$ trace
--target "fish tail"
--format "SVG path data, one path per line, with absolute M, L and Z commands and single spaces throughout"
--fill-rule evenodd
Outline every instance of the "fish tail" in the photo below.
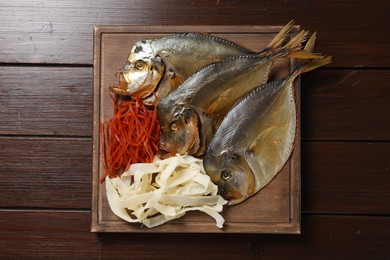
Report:
M 294 23 L 293 19 L 290 22 L 286 24 L 265 49 L 258 53 L 258 56 L 265 56 L 269 55 L 274 56 L 277 52 L 278 56 L 282 56 L 290 58 L 303 59 L 317 59 L 323 57 L 323 54 L 318 54 L 312 53 L 314 46 L 316 38 L 316 33 L 314 33 L 309 37 L 310 33 L 308 31 L 302 30 L 286 43 L 285 44 L 286 40 L 293 29 Z
M 288 58 L 303 59 L 320 59 L 326 56 L 322 55 L 324 54 L 319 53 L 315 53 L 309 52 L 305 50 L 292 50 L 287 56 Z
M 292 30 L 293 29 L 294 21 L 292 20 L 288 22 L 268 45 L 267 48 L 272 49 L 280 48 L 285 41 L 287 37 Z
M 266 47 L 264 49 L 257 53 L 258 56 L 265 56 L 282 47 L 292 30 L 293 28 L 294 23 L 292 19 L 289 23 L 287 23 Z
M 332 61 L 332 56 L 330 55 L 326 55 L 321 58 L 312 60 L 308 62 L 302 66 L 302 72 L 300 73 L 305 73 L 313 70 L 331 63 Z
M 274 52 L 279 53 L 280 53 L 284 52 L 286 57 L 290 58 L 303 59 L 315 59 L 323 57 L 323 55 L 321 54 L 316 54 L 311 52 L 314 47 L 315 39 L 317 34 L 313 34 L 309 39 L 309 35 L 310 35 L 308 31 L 302 30 L 296 35 L 288 42 L 284 45 L 274 49 Z
M 325 57 L 326 56 L 320 53 L 313 53 L 315 43 L 316 39 L 316 32 L 314 32 L 306 42 L 303 48 L 302 47 L 297 47 L 297 43 L 293 43 L 294 48 L 288 56 L 289 58 L 304 59 L 320 59 Z M 308 33 L 302 36 L 308 37 L 307 36 L 309 35 Z M 302 41 L 307 40 L 303 38 L 302 38 L 301 37 Z
M 299 64 L 304 64 L 305 60 L 310 59 L 319 59 L 324 57 L 324 55 L 320 53 L 313 53 L 315 43 L 316 39 L 316 32 L 314 32 L 307 41 L 302 50 L 293 50 L 289 55 L 290 58 L 300 59 L 300 61 L 296 63 Z
M 260 56 L 265 56 L 276 53 L 283 53 L 281 52 L 288 53 L 294 51 L 302 50 L 303 43 L 304 43 L 307 38 L 308 34 L 305 30 L 301 31 L 288 42 L 284 45 L 281 44 L 285 41 L 280 40 L 282 38 L 286 39 L 287 35 L 290 31 L 291 31 L 292 27 L 290 29 L 286 28 L 279 33 L 271 43 L 269 44 L 272 45 L 273 43 L 273 47 L 269 48 L 270 47 L 266 48 L 257 55 Z M 285 34 L 283 33 L 287 33 L 286 35 L 282 37 L 279 34 Z
M 307 42 L 304 48 L 305 51 L 309 52 L 313 52 L 316 39 L 316 32 L 314 32 L 310 37 Z
M 281 56 L 289 58 L 302 59 L 302 60 L 317 59 L 323 58 L 325 56 L 321 53 L 313 53 L 314 45 L 316 37 L 315 32 L 308 40 L 309 33 L 306 31 L 302 31 L 299 33 L 284 46 L 274 51 L 276 53 L 282 54 Z
M 307 72 L 314 70 L 318 68 L 326 65 L 331 63 L 332 61 L 332 56 L 330 55 L 326 55 L 320 58 L 311 60 L 303 64 L 296 67 L 289 77 L 289 80 L 293 81 L 300 75 Z
M 296 35 L 287 43 L 286 43 L 284 47 L 286 48 L 295 49 L 302 49 L 303 44 L 307 39 L 309 35 L 309 32 L 302 30 Z
M 281 57 L 298 59 L 305 60 L 320 59 L 325 57 L 325 55 L 321 53 L 313 53 L 314 46 L 316 38 L 316 33 L 313 33 L 310 37 L 310 32 L 303 30 L 296 35 L 286 44 L 280 47 L 266 51 L 259 52 L 257 56 L 266 57 L 271 60 L 274 60 Z M 287 33 L 287 27 L 286 30 Z

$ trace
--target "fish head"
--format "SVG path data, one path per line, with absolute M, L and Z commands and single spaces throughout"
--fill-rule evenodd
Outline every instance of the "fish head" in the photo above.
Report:
M 180 105 L 165 106 L 163 101 L 158 104 L 158 113 L 160 125 L 160 135 L 159 158 L 167 158 L 177 154 L 183 155 L 185 154 L 192 155 L 198 150 L 200 142 L 198 124 L 198 114 L 190 108 Z
M 254 194 L 255 188 L 255 181 L 253 173 L 251 169 L 248 165 L 244 157 L 235 152 L 234 150 L 230 149 L 218 154 L 214 154 L 209 151 L 206 154 L 203 162 L 205 170 L 212 180 L 218 187 L 219 192 L 222 197 L 228 201 L 228 205 L 235 205 L 245 200 L 249 197 Z
M 151 43 L 151 40 L 145 40 L 135 43 L 133 46 L 127 61 L 125 65 L 117 72 L 119 79 L 119 87 L 111 87 L 110 90 L 115 93 L 121 95 L 127 95 L 145 98 L 151 95 L 158 85 L 164 74 L 165 68 L 164 63 L 160 57 L 154 53 Z

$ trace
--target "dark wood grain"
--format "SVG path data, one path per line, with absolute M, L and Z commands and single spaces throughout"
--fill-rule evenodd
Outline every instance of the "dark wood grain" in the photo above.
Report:
M 70 138 L 66 139 L 54 138 L 6 138 L 0 138 L 0 169 L 1 175 L 0 184 L 2 195 L 0 198 L 0 203 L 1 207 L 12 208 L 20 207 L 25 208 L 31 208 L 35 207 L 44 208 L 91 208 L 91 189 L 92 143 L 91 139 L 74 139 Z
M 0 237 L 0 258 L 56 258 L 60 256 L 64 258 L 79 258 L 140 259 L 223 259 L 281 258 L 297 259 L 317 257 L 351 259 L 356 255 L 361 259 L 385 259 L 390 257 L 390 251 L 387 246 L 390 238 L 390 233 L 382 230 L 390 230 L 390 219 L 385 217 L 331 216 L 321 216 L 309 215 L 303 217 L 303 235 L 248 235 L 238 234 L 234 235 L 214 234 L 98 234 L 88 232 L 90 212 L 80 211 L 0 211 L 0 229 L 3 233 Z
M 358 255 L 360 259 L 381 258 L 387 258 L 390 252 L 387 246 L 389 239 L 389 233 L 381 232 L 382 229 L 389 229 L 390 222 L 387 218 L 373 217 L 335 216 L 303 216 L 303 235 L 240 235 L 230 236 L 221 234 L 217 235 L 195 234 L 183 234 L 175 236 L 165 235 L 156 235 L 152 236 L 144 235 L 112 234 L 102 237 L 103 246 L 102 251 L 102 257 L 127 258 L 128 247 L 135 248 L 131 257 L 138 259 L 146 258 L 171 259 L 263 259 L 299 259 L 306 258 L 351 259 Z M 148 240 L 150 246 L 146 248 L 144 243 L 137 240 L 143 241 Z M 127 237 L 133 241 L 130 246 Z
M 44 210 L 32 211 L 21 210 L 11 211 L 0 210 L 0 228 L 1 232 L 0 241 L 0 259 L 55 259 L 59 258 L 68 259 L 95 259 L 99 258 L 100 252 L 100 241 L 99 237 L 89 233 L 90 213 L 77 211 L 48 211 Z
M 390 11 L 389 3 L 379 0 L 372 1 L 368 4 L 365 0 L 349 1 L 253 1 L 191 1 L 148 1 L 140 0 L 126 1 L 122 0 L 112 1 L 60 1 L 40 2 L 24 0 L 20 1 L 10 1 L 0 7 L 0 29 L 2 36 L 0 43 L 0 62 L 10 63 L 55 63 L 92 64 L 92 38 L 94 25 L 115 25 L 132 24 L 153 25 L 178 24 L 197 25 L 201 24 L 210 25 L 216 24 L 229 25 L 283 25 L 293 18 L 298 24 L 312 31 L 319 31 L 317 49 L 323 52 L 331 53 L 336 56 L 332 66 L 343 67 L 388 67 L 390 59 L 388 48 L 390 41 L 390 33 L 387 29 L 387 15 Z
M 2 67 L 0 70 L 0 118 L 1 122 L 7 122 L 0 124 L 0 134 L 15 135 L 64 135 L 91 136 L 92 132 L 92 68 L 32 67 L 28 66 L 26 67 Z
M 29 138 L 1 137 L 0 142 L 0 171 L 2 175 L 13 176 L 0 179 L 0 185 L 2 192 L 0 199 L 0 205 L 7 208 L 14 207 L 30 208 L 34 207 L 45 208 L 91 208 L 92 164 L 91 157 L 92 141 L 88 139 L 66 138 Z M 386 143 L 312 142 L 302 142 L 302 207 L 305 212 L 310 212 L 376 214 L 390 214 L 390 210 L 388 206 L 390 202 L 389 156 L 390 144 Z
M 149 0 L 83 1 L 11 1 L 5 0 L 0 3 L 0 188 L 0 259 L 29 259 L 33 258 L 58 259 L 99 259 L 103 258 L 162 259 L 252 259 L 257 258 L 286 259 L 390 259 L 389 169 L 390 133 L 389 107 L 390 31 L 388 27 L 389 4 L 386 0 L 308 1 L 261 1 L 199 0 L 153 1 Z M 91 212 L 92 95 L 93 25 L 283 25 L 292 19 L 307 30 L 319 32 L 315 51 L 334 54 L 334 62 L 326 68 L 309 73 L 302 78 L 302 199 L 302 235 L 186 234 L 90 234 Z
M 0 125 L 0 134 L 13 135 L 43 135 L 92 136 L 92 69 L 88 68 L 24 67 L 3 67 L 0 71 L 0 122 L 7 122 Z M 302 114 L 302 120 L 301 129 L 303 138 L 313 140 L 390 140 L 390 113 L 384 113 L 390 110 L 390 103 L 387 99 L 390 95 L 390 89 L 387 84 L 390 80 L 390 73 L 386 70 L 317 70 L 302 76 L 301 88 L 302 102 L 301 108 Z
M 390 90 L 389 84 L 390 78 L 390 72 L 387 70 L 376 70 L 370 71 L 354 70 L 336 71 L 328 70 L 303 75 L 301 86 L 302 100 L 302 135 L 305 139 L 326 140 L 364 140 L 369 141 L 373 140 L 380 141 L 390 140 L 390 101 L 389 102 Z
M 367 214 L 390 214 L 390 153 L 390 143 L 332 142 L 303 142 L 302 149 L 302 196 L 303 210 L 313 212 L 352 213 Z

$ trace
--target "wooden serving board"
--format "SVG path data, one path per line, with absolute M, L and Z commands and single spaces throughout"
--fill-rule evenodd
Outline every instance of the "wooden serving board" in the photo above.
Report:
M 269 43 L 283 26 L 97 26 L 94 31 L 94 91 L 93 138 L 92 219 L 91 232 L 142 232 L 163 233 L 167 232 L 200 233 L 291 233 L 296 234 L 300 233 L 300 123 L 300 103 L 299 78 L 295 84 L 298 120 L 295 147 L 289 161 L 273 181 L 254 196 L 240 204 L 233 206 L 225 206 L 222 215 L 225 219 L 224 229 L 219 229 L 216 225 L 215 220 L 202 212 L 189 212 L 183 217 L 154 228 L 149 229 L 140 224 L 128 223 L 114 215 L 109 207 L 106 197 L 105 185 L 99 183 L 99 178 L 104 174 L 100 152 L 99 123 L 108 120 L 113 114 L 113 106 L 108 87 L 118 85 L 118 80 L 115 73 L 125 64 L 131 48 L 136 41 L 143 39 L 185 32 L 203 32 L 230 40 L 252 50 L 261 50 Z M 279 78 L 289 73 L 292 69 L 294 62 L 285 58 L 275 63 L 271 78 Z M 296 26 L 294 34 L 298 30 Z

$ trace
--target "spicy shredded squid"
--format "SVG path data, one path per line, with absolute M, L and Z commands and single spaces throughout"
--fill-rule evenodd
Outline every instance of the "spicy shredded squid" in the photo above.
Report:
M 160 127 L 157 116 L 157 102 L 153 108 L 147 107 L 144 103 L 137 98 L 120 102 L 113 98 L 114 102 L 114 116 L 108 121 L 105 124 L 101 123 L 100 130 L 102 149 L 103 165 L 105 173 L 100 180 L 102 183 L 107 175 L 112 178 L 119 176 L 122 172 L 127 170 L 131 164 L 138 163 L 152 162 L 154 157 L 157 152 L 158 148 L 160 133 Z
M 180 156 L 178 155 L 161 161 L 156 157 L 152 163 L 144 163 L 132 164 L 128 171 L 124 172 L 120 177 L 112 178 L 106 177 L 106 191 L 108 202 L 113 213 L 124 220 L 132 223 L 136 222 L 141 223 L 149 228 L 161 225 L 169 221 L 183 216 L 187 211 L 201 211 L 209 215 L 215 219 L 217 227 L 222 228 L 224 223 L 224 219 L 220 214 L 226 201 L 219 195 L 217 195 L 218 189 L 216 185 L 212 183 L 209 176 L 204 172 L 202 160 L 189 156 Z

